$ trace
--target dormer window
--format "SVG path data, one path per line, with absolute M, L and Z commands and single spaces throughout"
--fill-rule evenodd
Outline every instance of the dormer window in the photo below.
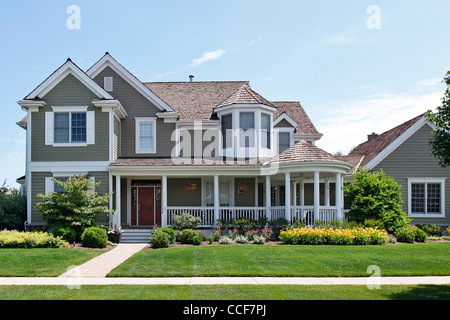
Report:
M 261 146 L 262 148 L 271 149 L 271 128 L 270 115 L 268 114 L 262 113 L 261 116 Z

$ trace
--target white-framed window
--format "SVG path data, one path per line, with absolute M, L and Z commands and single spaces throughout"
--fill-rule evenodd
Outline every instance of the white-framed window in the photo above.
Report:
M 445 178 L 408 178 L 408 212 L 411 217 L 445 217 Z
M 234 186 L 234 180 L 231 178 L 222 177 L 219 182 L 219 206 L 224 207 L 234 206 L 234 196 L 233 192 Z M 202 205 L 210 207 L 214 207 L 214 183 L 213 178 L 208 177 L 202 179 Z
M 136 125 L 136 153 L 156 153 L 156 117 L 135 117 Z
M 73 106 L 71 107 L 52 107 L 53 112 L 45 112 L 45 144 L 54 146 L 55 147 L 75 147 L 86 146 L 90 144 L 95 144 L 95 111 L 87 111 L 88 107 L 86 106 Z
M 261 113 L 261 146 L 262 148 L 271 149 L 271 138 L 272 134 L 271 127 L 270 115 L 265 113 Z
M 113 77 L 104 77 L 104 87 L 105 91 L 110 92 L 114 91 L 113 90 Z
M 45 195 L 49 195 L 52 192 L 63 193 L 67 192 L 61 188 L 53 179 L 54 178 L 59 181 L 62 182 L 66 182 L 74 176 L 79 175 L 86 175 L 86 172 L 80 173 L 66 172 L 64 173 L 55 173 L 54 172 L 53 177 L 46 177 L 45 180 Z M 95 184 L 95 177 L 91 177 L 91 181 Z M 95 190 L 90 190 L 90 192 L 95 192 Z
M 255 139 L 254 133 L 255 127 L 255 113 L 253 112 L 240 112 L 239 115 L 239 127 L 241 135 L 240 136 L 240 147 L 246 147 L 244 148 L 254 147 Z
M 282 152 L 294 144 L 294 128 L 274 128 L 277 133 L 278 137 L 277 141 L 278 143 L 278 153 Z

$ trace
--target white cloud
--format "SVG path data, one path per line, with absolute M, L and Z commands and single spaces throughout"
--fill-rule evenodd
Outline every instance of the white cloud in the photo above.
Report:
M 200 58 L 194 59 L 193 60 L 190 66 L 195 68 L 196 67 L 197 67 L 203 63 L 209 61 L 218 59 L 226 53 L 226 51 L 222 49 L 218 49 L 218 50 L 207 52 L 203 53 L 203 54 Z
M 358 100 L 342 104 L 339 106 L 328 104 L 321 106 L 320 109 L 324 111 L 323 116 L 316 123 L 317 130 L 325 135 L 317 142 L 317 146 L 331 153 L 341 150 L 345 155 L 354 147 L 367 140 L 367 135 L 373 132 L 380 134 L 393 128 L 423 113 L 440 105 L 443 91 L 435 89 L 423 92 L 418 87 L 415 92 L 397 92 L 383 93 L 376 95 L 365 96 Z
M 249 43 L 248 42 L 248 46 L 252 46 L 255 45 L 255 44 L 263 39 L 262 37 L 259 37 L 251 39 Z

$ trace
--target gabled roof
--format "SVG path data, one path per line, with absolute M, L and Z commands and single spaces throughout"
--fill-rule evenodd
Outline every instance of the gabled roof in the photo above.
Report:
M 273 117 L 274 121 L 284 114 L 286 114 L 293 120 L 297 123 L 296 133 L 305 134 L 320 134 L 317 130 L 304 110 L 300 103 L 296 101 L 271 101 L 277 108 L 275 112 Z
M 46 93 L 47 93 L 69 74 L 71 74 L 76 78 L 101 99 L 113 99 L 113 97 L 97 84 L 82 70 L 74 63 L 73 63 L 69 57 L 66 62 L 55 71 L 28 95 L 26 96 L 24 100 L 38 100 L 44 97 Z
M 107 67 L 109 67 L 122 77 L 126 81 L 158 108 L 162 111 L 174 111 L 172 108 L 151 90 L 146 86 L 130 72 L 124 67 L 107 52 L 106 51 L 105 55 L 90 68 L 87 70 L 86 74 L 93 79 L 94 78 Z
M 393 128 L 385 132 L 370 140 L 360 144 L 349 153 L 347 157 L 357 158 L 358 156 L 361 160 L 358 167 L 365 167 L 372 169 L 388 155 L 393 151 L 407 139 L 426 123 L 430 124 L 423 114 L 420 115 Z
M 243 84 L 232 94 L 226 99 L 219 104 L 216 108 L 219 108 L 225 106 L 236 104 L 261 104 L 275 108 L 277 107 L 263 97 L 250 88 L 249 84 Z

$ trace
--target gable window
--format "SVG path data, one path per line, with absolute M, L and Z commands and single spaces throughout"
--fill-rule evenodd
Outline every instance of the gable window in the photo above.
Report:
M 254 139 L 255 119 L 254 112 L 240 112 L 239 124 L 241 131 L 241 133 L 243 133 L 240 138 L 240 146 L 248 148 L 249 147 L 254 147 Z
M 135 118 L 136 122 L 136 153 L 156 153 L 156 118 Z
M 290 132 L 279 132 L 279 154 L 290 147 L 291 137 L 291 136 Z
M 444 215 L 445 209 L 444 194 L 445 196 L 445 179 L 435 178 L 431 178 L 429 179 L 408 179 L 409 214 L 413 216 L 440 216 Z

